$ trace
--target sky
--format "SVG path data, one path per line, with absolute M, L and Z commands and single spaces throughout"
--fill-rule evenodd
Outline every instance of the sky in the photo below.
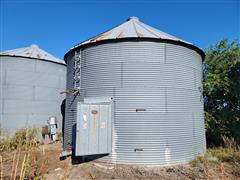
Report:
M 137 16 L 143 22 L 160 30 L 190 42 L 199 47 L 205 49 L 210 45 L 218 42 L 225 37 L 231 40 L 240 40 L 240 0 L 130 0 L 50 0 L 0 0 L 0 51 L 24 47 L 36 44 L 42 49 L 50 53 L 59 58 L 63 59 L 64 55 L 72 46 L 92 37 L 115 26 L 124 22 L 129 16 Z

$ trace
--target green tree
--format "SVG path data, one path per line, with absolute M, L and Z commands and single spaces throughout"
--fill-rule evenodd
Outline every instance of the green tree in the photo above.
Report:
M 208 145 L 214 145 L 216 146 L 222 144 L 222 136 L 233 137 L 238 144 L 240 144 L 240 45 L 238 41 L 229 42 L 226 38 L 213 46 L 211 46 L 205 51 L 206 55 L 203 67 L 203 77 L 204 97 L 205 113 L 206 133 Z

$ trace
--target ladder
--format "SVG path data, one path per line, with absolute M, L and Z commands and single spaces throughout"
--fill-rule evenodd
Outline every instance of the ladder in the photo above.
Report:
M 75 51 L 74 62 L 74 72 L 73 70 L 74 78 L 73 76 L 74 80 L 74 90 L 79 92 L 81 87 L 81 65 L 82 57 L 81 59 L 82 55 L 81 50 L 77 51 Z

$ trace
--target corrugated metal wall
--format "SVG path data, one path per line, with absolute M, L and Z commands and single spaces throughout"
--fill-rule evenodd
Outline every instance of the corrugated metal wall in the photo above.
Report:
M 122 163 L 154 164 L 161 165 L 175 164 L 189 161 L 196 155 L 205 151 L 206 146 L 204 129 L 203 108 L 203 103 L 201 100 L 202 78 L 202 60 L 200 55 L 195 51 L 185 47 L 168 43 L 164 43 L 147 41 L 140 41 L 134 42 L 129 41 L 125 42 L 107 43 L 82 49 L 82 84 L 81 99 L 85 98 L 103 96 L 112 96 L 114 100 L 113 135 L 113 152 L 109 157 L 113 162 Z M 73 96 L 69 95 L 67 99 L 68 105 L 66 120 L 68 127 L 65 132 L 69 134 L 64 141 L 69 141 L 68 146 L 70 148 L 71 140 L 71 126 L 76 123 L 76 119 L 75 115 L 76 107 L 69 104 L 73 101 Z M 68 88 L 72 88 L 73 83 L 72 74 L 74 60 L 73 55 L 68 57 Z M 146 111 L 136 112 L 137 108 L 145 109 Z
M 65 94 L 59 94 L 66 89 L 66 66 L 64 65 L 41 60 L 18 57 L 0 56 L 1 66 L 1 77 L 0 88 L 1 92 L 0 101 L 0 118 L 1 128 L 5 129 L 11 136 L 17 129 L 25 127 L 40 127 L 45 124 L 50 116 L 56 116 L 59 122 L 59 127 L 61 132 L 62 115 L 61 114 L 61 105 L 62 101 L 65 97 Z
M 81 100 L 79 94 L 75 95 L 68 93 L 67 92 L 66 99 L 66 112 L 65 117 L 64 136 L 63 147 L 66 151 L 66 149 L 70 149 L 74 143 L 71 142 L 74 141 L 76 140 L 74 139 L 73 141 L 73 129 L 77 128 L 76 127 L 76 123 L 77 103 L 78 102 Z M 74 78 L 73 80 L 74 74 L 74 69 L 73 71 L 74 64 L 74 60 L 73 55 L 70 55 L 68 59 L 69 59 L 67 65 L 67 89 L 73 89 L 74 87 Z M 83 96 L 83 93 L 81 93 L 81 96 Z

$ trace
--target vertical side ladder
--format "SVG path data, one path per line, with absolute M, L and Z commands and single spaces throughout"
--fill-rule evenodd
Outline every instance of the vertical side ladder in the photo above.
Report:
M 80 90 L 81 86 L 81 65 L 82 57 L 81 59 L 82 54 L 80 49 L 79 51 L 75 51 L 74 64 L 74 89 L 76 90 Z

